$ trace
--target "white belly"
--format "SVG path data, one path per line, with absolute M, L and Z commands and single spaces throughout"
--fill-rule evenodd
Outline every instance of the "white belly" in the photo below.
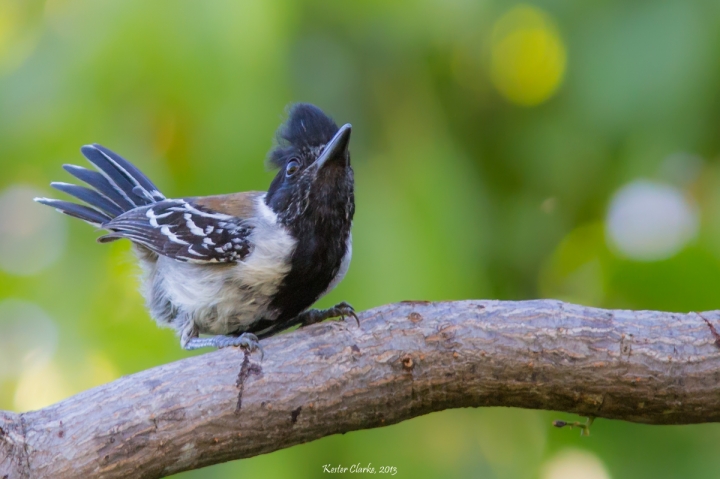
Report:
M 188 321 L 194 322 L 200 334 L 225 334 L 246 329 L 260 319 L 273 319 L 279 313 L 268 308 L 272 299 L 290 268 L 290 261 L 296 242 L 283 227 L 276 224 L 273 213 L 263 203 L 259 206 L 261 213 L 253 222 L 254 228 L 250 238 L 253 247 L 252 252 L 243 261 L 231 264 L 195 264 L 182 262 L 160 256 L 147 280 L 145 291 L 146 298 L 151 305 L 158 301 L 156 295 L 162 294 L 177 312 L 170 321 L 171 326 L 180 332 L 186 326 Z M 168 319 L 152 313 L 160 324 L 168 325 Z

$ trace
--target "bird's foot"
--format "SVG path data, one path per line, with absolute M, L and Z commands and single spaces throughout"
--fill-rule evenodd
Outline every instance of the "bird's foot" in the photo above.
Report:
M 230 336 L 220 335 L 203 338 L 196 337 L 190 338 L 182 344 L 183 348 L 187 350 L 193 350 L 206 347 L 214 347 L 219 349 L 229 347 L 240 347 L 244 349 L 249 353 L 259 350 L 261 354 L 261 360 L 264 356 L 264 351 L 256 335 L 248 332 L 235 336 Z
M 344 319 L 349 316 L 354 318 L 359 326 L 359 320 L 352 306 L 346 302 L 342 302 L 330 308 L 322 310 L 315 309 L 306 311 L 302 313 L 298 316 L 301 326 L 305 326 L 313 324 L 332 318 L 339 318 Z

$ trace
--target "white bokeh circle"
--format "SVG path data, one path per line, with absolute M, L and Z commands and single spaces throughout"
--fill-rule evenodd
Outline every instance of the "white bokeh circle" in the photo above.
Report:
M 12 185 L 0 193 L 0 269 L 14 275 L 30 275 L 38 273 L 52 264 L 61 256 L 67 241 L 67 229 L 65 219 L 52 209 L 34 202 L 33 197 L 45 196 L 43 192 L 32 187 L 24 185 Z
M 644 180 L 637 180 L 624 186 L 617 191 L 611 201 L 607 214 L 607 235 L 609 243 L 623 255 L 634 260 L 645 261 L 654 261 L 666 259 L 676 254 L 692 239 L 696 236 L 698 228 L 698 214 L 695 205 L 691 203 L 679 189 L 666 184 Z
M 565 449 L 558 453 L 545 463 L 541 469 L 540 479 L 610 479 L 610 475 L 601 460 L 591 452 L 577 449 Z
M 55 323 L 45 311 L 37 305 L 33 303 L 15 299 L 6 299 L 0 302 L 0 379 L 16 377 L 26 369 L 41 366 L 49 361 L 55 353 L 58 343 L 58 329 Z

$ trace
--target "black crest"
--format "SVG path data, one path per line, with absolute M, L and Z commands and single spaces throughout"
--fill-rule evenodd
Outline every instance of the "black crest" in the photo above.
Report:
M 274 168 L 283 168 L 288 158 L 291 153 L 310 149 L 324 145 L 331 140 L 338 130 L 336 123 L 320 109 L 312 104 L 304 103 L 296 103 L 289 108 L 287 121 L 278 128 L 276 135 L 277 146 L 270 151 L 268 158 L 269 165 Z

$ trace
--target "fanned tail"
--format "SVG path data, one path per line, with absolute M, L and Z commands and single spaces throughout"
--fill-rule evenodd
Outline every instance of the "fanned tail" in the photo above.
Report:
M 97 144 L 82 146 L 81 152 L 99 171 L 95 171 L 73 165 L 63 165 L 66 171 L 92 188 L 54 181 L 51 186 L 82 201 L 86 205 L 48 198 L 35 198 L 36 202 L 53 207 L 60 212 L 80 219 L 101 228 L 114 218 L 127 211 L 161 201 L 165 199 L 156 186 L 136 167 L 112 151 Z

